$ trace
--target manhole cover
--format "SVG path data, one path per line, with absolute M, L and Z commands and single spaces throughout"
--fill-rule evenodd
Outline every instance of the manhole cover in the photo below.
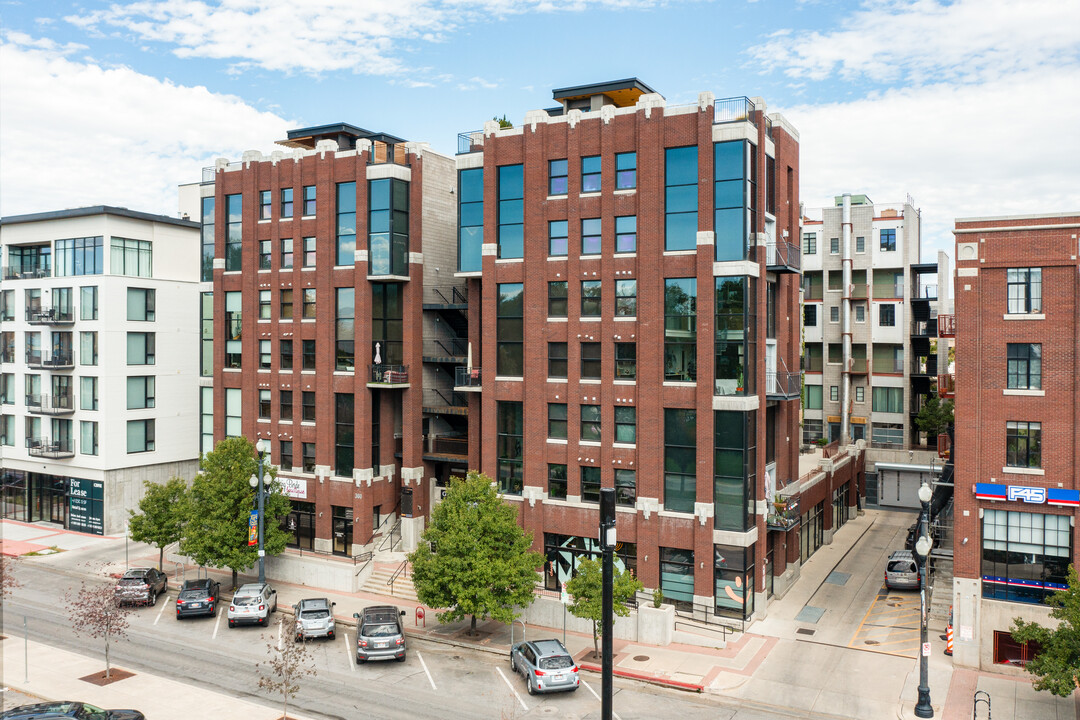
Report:
M 806 628 L 800 628 L 796 630 L 796 634 L 812 635 L 811 636 L 815 634 L 815 630 Z
M 637 662 L 644 662 L 649 660 L 650 658 L 649 656 L 639 655 L 633 657 L 633 660 Z
M 886 603 L 889 607 L 900 607 L 902 603 L 898 602 L 890 602 Z
M 864 644 L 869 645 L 878 645 L 880 641 L 872 640 L 866 640 L 865 639 Z

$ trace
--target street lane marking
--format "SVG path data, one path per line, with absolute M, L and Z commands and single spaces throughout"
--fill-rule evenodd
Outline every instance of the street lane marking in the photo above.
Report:
M 156 626 L 162 615 L 164 610 L 168 605 L 169 597 L 167 594 L 165 597 L 165 603 L 163 603 L 153 623 Z
M 581 679 L 581 684 L 585 686 L 594 696 L 596 699 L 602 703 L 602 699 L 588 683 Z M 612 710 L 612 714 L 615 720 L 621 720 L 618 714 Z
M 278 624 L 278 635 L 277 648 L 279 651 L 283 650 L 283 625 L 284 619 L 281 617 Z
M 347 632 L 343 632 L 342 634 L 345 646 L 345 650 L 347 655 L 350 666 L 351 671 L 355 671 L 355 662 L 353 656 L 352 649 Z
M 216 640 L 216 639 L 220 625 L 222 613 L 219 608 L 215 608 L 215 613 L 216 617 L 213 631 L 212 636 L 212 640 Z
M 417 656 L 421 663 L 433 690 L 437 690 L 436 686 L 433 680 L 430 672 L 423 659 L 421 653 L 417 652 Z
M 529 709 L 525 702 L 512 685 L 500 668 L 496 666 L 496 669 L 500 676 L 517 699 L 525 711 L 528 711 Z

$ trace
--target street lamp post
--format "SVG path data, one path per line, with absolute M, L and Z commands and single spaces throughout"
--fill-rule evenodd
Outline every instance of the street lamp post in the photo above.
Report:
M 258 456 L 258 473 L 251 476 L 248 483 L 256 489 L 257 499 L 257 517 L 258 523 L 257 530 L 258 552 L 258 583 L 265 583 L 264 519 L 264 505 L 265 497 L 264 474 L 265 455 L 268 450 L 268 442 L 261 438 L 255 445 Z
M 932 718 L 934 714 L 930 698 L 930 691 L 928 685 L 928 655 L 925 650 L 927 642 L 927 571 L 928 557 L 932 547 L 932 540 L 928 534 L 930 501 L 932 497 L 932 490 L 925 481 L 917 492 L 922 508 L 921 536 L 917 540 L 915 548 L 920 561 L 920 606 L 921 610 L 920 633 L 921 638 L 920 649 L 920 682 L 918 688 L 918 701 L 914 709 L 915 716 L 919 718 Z
M 601 720 L 610 720 L 613 716 L 613 637 L 613 554 L 616 542 L 615 488 L 600 488 L 600 540 L 602 556 L 602 661 Z

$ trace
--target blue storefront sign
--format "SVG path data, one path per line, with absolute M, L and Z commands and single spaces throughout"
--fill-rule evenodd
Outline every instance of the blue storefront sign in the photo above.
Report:
M 81 532 L 102 535 L 104 531 L 103 516 L 104 484 L 100 481 L 93 481 L 70 477 L 68 491 L 68 529 Z
M 1001 485 L 994 483 L 976 483 L 976 499 L 998 501 L 1015 501 L 1033 504 L 1042 504 L 1071 507 L 1080 507 L 1080 490 L 1073 490 L 1057 488 L 1044 488 L 1032 486 Z

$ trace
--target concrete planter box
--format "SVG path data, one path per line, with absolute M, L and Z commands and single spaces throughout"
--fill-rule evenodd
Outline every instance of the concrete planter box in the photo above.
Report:
M 675 621 L 675 609 L 673 605 L 662 605 L 659 609 L 644 603 L 639 605 L 637 613 L 637 628 L 638 642 L 661 646 L 666 646 L 671 644 L 673 637 Z
M 564 607 L 558 599 L 540 596 L 526 609 L 521 617 L 527 624 L 550 628 L 554 636 L 561 637 L 564 619 Z M 613 638 L 634 642 L 638 641 L 638 625 L 635 621 L 634 612 L 626 617 L 614 617 Z M 592 635 L 592 625 L 590 621 L 578 618 L 565 611 L 565 626 L 568 631 Z

